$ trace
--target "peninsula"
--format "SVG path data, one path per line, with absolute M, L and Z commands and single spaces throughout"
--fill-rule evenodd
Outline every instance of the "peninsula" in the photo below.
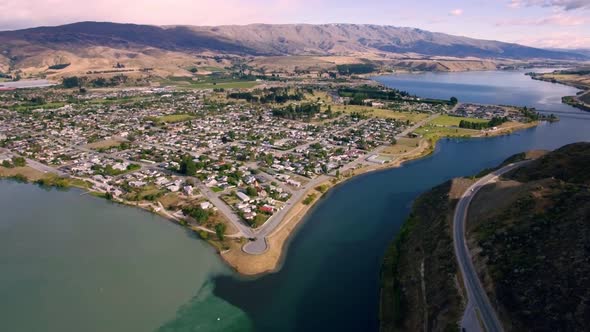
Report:
M 4 91 L 0 110 L 0 175 L 52 186 L 76 186 L 109 200 L 150 210 L 198 232 L 199 236 L 217 247 L 224 259 L 239 272 L 245 274 L 259 274 L 277 269 L 287 240 L 308 211 L 331 187 L 356 175 L 379 169 L 398 166 L 404 161 L 421 157 L 431 152 L 440 137 L 473 137 L 497 135 L 532 126 L 542 119 L 553 120 L 527 108 L 461 103 L 455 97 L 448 100 L 425 99 L 379 85 L 368 79 L 351 76 L 350 71 L 364 69 L 352 67 L 332 78 L 292 78 L 247 74 L 229 69 L 222 75 L 207 75 L 197 79 L 210 81 L 208 86 L 188 78 L 169 79 L 157 87 L 136 87 L 125 85 L 125 76 L 114 76 L 109 79 L 73 76 L 63 78 L 60 84 L 47 88 Z

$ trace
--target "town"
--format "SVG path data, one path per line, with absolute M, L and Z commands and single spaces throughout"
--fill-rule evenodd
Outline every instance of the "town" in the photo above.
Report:
M 245 252 L 258 255 L 268 249 L 264 238 L 279 226 L 292 207 L 298 204 L 311 205 L 329 186 L 355 174 L 357 170 L 387 167 L 408 158 L 412 151 L 420 149 L 418 156 L 429 152 L 422 142 L 438 128 L 456 128 L 457 133 L 474 136 L 490 129 L 486 124 L 500 125 L 506 122 L 526 124 L 536 120 L 534 112 L 497 106 L 462 104 L 453 98 L 449 101 L 422 99 L 404 92 L 361 81 L 356 84 L 332 85 L 314 83 L 300 84 L 268 82 L 247 91 L 235 89 L 180 89 L 174 86 L 127 88 L 80 91 L 56 88 L 5 91 L 0 105 L 0 161 L 5 174 L 27 179 L 27 174 L 16 174 L 8 170 L 25 167 L 34 173 L 28 178 L 46 185 L 80 187 L 110 200 L 147 209 L 172 219 L 197 231 L 201 237 L 215 243 L 221 251 L 230 248 L 224 239 L 251 240 L 244 247 Z M 465 127 L 474 120 L 478 128 Z

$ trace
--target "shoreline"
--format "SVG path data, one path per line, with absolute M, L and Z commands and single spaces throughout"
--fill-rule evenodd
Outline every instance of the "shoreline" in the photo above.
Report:
M 409 152 L 399 155 L 394 161 L 387 163 L 370 165 L 346 171 L 353 173 L 335 182 L 328 180 L 318 186 L 328 185 L 325 191 L 321 193 L 314 188 L 309 189 L 300 201 L 296 202 L 280 225 L 267 237 L 268 247 L 266 251 L 259 255 L 246 254 L 240 247 L 234 246 L 229 250 L 220 253 L 220 257 L 242 277 L 255 277 L 279 271 L 284 263 L 290 242 L 303 224 L 307 221 L 309 211 L 313 209 L 319 201 L 335 187 L 361 175 L 377 171 L 383 171 L 403 166 L 404 163 L 427 157 L 435 151 L 436 145 L 441 138 L 454 138 L 454 137 L 443 136 L 433 141 L 428 139 L 422 139 L 419 146 Z M 507 135 L 517 131 L 536 127 L 540 122 L 536 121 L 515 127 L 502 128 L 496 131 L 483 133 L 475 136 L 455 138 L 484 138 Z M 305 205 L 300 202 L 311 193 L 319 194 L 310 205 Z
M 248 254 L 242 250 L 244 243 L 243 238 L 237 238 L 231 234 L 225 235 L 229 240 L 229 249 L 216 241 L 199 237 L 214 247 L 223 261 L 241 276 L 246 277 L 255 277 L 280 270 L 285 260 L 290 242 L 307 219 L 310 210 L 316 207 L 318 202 L 335 187 L 361 175 L 376 171 L 382 171 L 403 166 L 404 163 L 423 158 L 433 153 L 439 140 L 443 138 L 482 138 L 506 135 L 517 131 L 532 128 L 541 123 L 537 121 L 514 127 L 501 128 L 492 132 L 482 132 L 478 135 L 457 137 L 449 136 L 444 136 L 433 139 L 422 138 L 416 148 L 407 152 L 393 156 L 393 161 L 381 164 L 371 164 L 363 158 L 357 168 L 345 170 L 339 179 L 333 177 L 307 190 L 300 200 L 295 202 L 278 226 L 266 239 L 268 247 L 264 253 L 257 255 Z M 114 203 L 142 209 L 166 219 L 197 234 L 201 231 L 209 233 L 215 233 L 214 231 L 203 227 L 189 224 L 184 224 L 164 211 L 157 211 L 152 207 L 153 202 L 129 202 L 118 200 L 109 200 Z M 8 175 L 0 173 L 0 179 L 13 179 L 17 181 L 25 181 L 31 184 L 36 184 L 39 179 L 17 174 Z M 81 189 L 86 193 L 101 198 L 103 193 L 69 183 L 65 188 L 71 187 Z M 316 195 L 312 202 L 307 205 L 302 202 L 311 194 Z M 26 167 L 43 175 L 47 175 L 27 166 Z

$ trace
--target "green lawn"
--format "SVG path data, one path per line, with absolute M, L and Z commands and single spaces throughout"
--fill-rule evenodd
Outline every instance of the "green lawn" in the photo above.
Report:
M 158 117 L 156 121 L 158 122 L 175 123 L 187 121 L 196 118 L 192 115 L 188 114 L 173 114 L 171 115 L 167 115 L 159 117 Z
M 438 117 L 429 122 L 429 124 L 435 125 L 448 126 L 459 126 L 460 122 L 463 120 L 470 121 L 468 122 L 481 123 L 488 122 L 488 120 L 475 118 L 471 118 L 461 117 L 446 115 L 442 115 Z
M 421 127 L 415 131 L 417 133 L 428 139 L 437 140 L 442 137 L 469 137 L 480 134 L 480 131 L 476 130 L 460 128 L 452 127 L 443 127 L 437 126 L 427 125 L 422 127 Z
M 333 105 L 331 110 L 335 112 L 338 111 L 343 112 L 348 114 L 353 113 L 359 113 L 367 116 L 379 118 L 392 119 L 403 121 L 409 120 L 410 122 L 415 123 L 427 118 L 431 114 L 426 113 L 407 111 L 396 111 L 385 109 L 375 108 L 370 106 L 352 105 Z
M 79 102 L 81 103 L 92 104 L 99 104 L 108 105 L 117 104 L 121 104 L 146 100 L 151 97 L 139 96 L 135 96 L 133 97 L 129 97 L 110 99 L 94 98 L 96 99 L 83 100 Z
M 198 80 L 194 80 L 190 77 L 170 77 L 166 79 L 161 81 L 162 84 L 175 85 L 180 88 L 199 89 L 213 89 L 217 88 L 234 89 L 245 89 L 252 88 L 260 83 L 253 81 L 248 81 L 239 79 L 227 78 L 223 78 L 205 77 Z
M 225 68 L 212 66 L 204 66 L 202 67 L 198 67 L 198 70 L 202 70 L 212 72 L 225 72 L 226 70 Z
M 248 89 L 254 87 L 260 83 L 253 81 L 236 81 L 234 82 L 225 82 L 213 83 L 209 82 L 195 83 L 191 83 L 189 87 L 196 89 L 213 89 L 217 88 L 232 89 Z
M 58 102 L 51 102 L 53 103 L 48 103 L 37 105 L 26 104 L 20 105 L 11 106 L 10 109 L 18 112 L 29 111 L 37 109 L 56 109 L 64 106 L 65 104 L 66 103 Z

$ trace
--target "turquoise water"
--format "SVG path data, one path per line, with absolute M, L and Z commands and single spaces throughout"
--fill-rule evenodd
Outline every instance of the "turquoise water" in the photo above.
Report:
M 575 89 L 536 81 L 525 90 L 500 88 L 500 83 L 515 87 L 530 81 L 519 72 L 479 72 L 471 73 L 426 75 L 416 87 L 430 86 L 437 94 L 414 90 L 399 78 L 378 78 L 389 85 L 428 97 L 449 98 L 454 95 L 464 101 L 506 103 L 514 99 L 520 105 L 539 105 L 560 115 L 562 121 L 501 137 L 466 140 L 442 140 L 430 157 L 407 163 L 403 167 L 359 176 L 330 191 L 308 215 L 303 225 L 291 241 L 283 267 L 279 272 L 254 279 L 240 278 L 228 269 L 209 246 L 175 225 L 141 210 L 120 206 L 89 196 L 81 196 L 79 191 L 46 191 L 35 186 L 4 181 L 0 183 L 0 331 L 347 331 L 378 331 L 378 278 L 382 255 L 408 214 L 413 199 L 422 192 L 452 177 L 473 174 L 486 167 L 494 166 L 514 153 L 537 148 L 554 149 L 568 143 L 590 139 L 590 114 L 562 105 L 559 101 L 562 94 L 570 94 Z M 448 81 L 463 84 L 458 91 Z M 486 89 L 493 89 L 492 98 Z
M 81 196 L 78 190 L 62 191 L 42 189 L 36 186 L 8 181 L 0 181 L 0 316 L 0 331 L 153 331 L 161 327 L 160 331 L 242 331 L 250 325 L 249 319 L 241 310 L 212 295 L 213 285 L 210 280 L 214 276 L 231 274 L 230 270 L 219 260 L 211 247 L 180 227 L 145 211 L 118 205 L 87 195 Z M 191 312 L 190 330 L 177 317 L 185 317 L 185 310 L 195 307 L 199 309 Z

